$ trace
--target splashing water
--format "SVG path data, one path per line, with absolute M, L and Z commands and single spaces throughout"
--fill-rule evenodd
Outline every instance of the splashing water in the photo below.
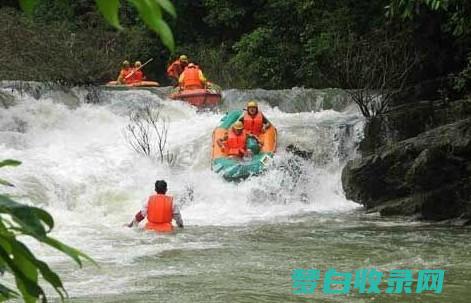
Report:
M 364 238 L 382 223 L 375 217 L 360 215 L 355 210 L 358 205 L 346 200 L 341 189 L 340 174 L 345 161 L 353 157 L 362 133 L 363 120 L 357 110 L 339 95 L 332 96 L 332 92 L 297 89 L 273 92 L 260 90 L 250 91 L 229 90 L 224 92 L 224 103 L 219 112 L 200 112 L 185 103 L 164 99 L 165 91 L 134 90 L 130 91 L 94 90 L 92 99 L 88 90 L 78 88 L 65 92 L 59 89 L 44 89 L 38 84 L 32 93 L 19 91 L 3 85 L 2 93 L 11 96 L 8 107 L 0 109 L 0 156 L 24 161 L 20 167 L 2 170 L 2 177 L 17 185 L 11 191 L 19 200 L 44 208 L 52 213 L 56 222 L 54 236 L 85 251 L 99 262 L 100 268 L 89 267 L 76 272 L 64 256 L 30 242 L 40 256 L 62 273 L 73 302 L 147 302 L 155 298 L 181 302 L 270 302 L 303 300 L 291 294 L 289 271 L 295 267 L 312 267 L 314 261 L 353 270 L 366 261 L 358 245 L 370 245 Z M 243 107 L 247 98 L 257 98 L 264 113 L 278 129 L 278 151 L 267 173 L 239 183 L 228 183 L 210 170 L 211 134 L 225 110 Z M 158 109 L 168 122 L 168 150 L 177 156 L 177 165 L 172 167 L 139 155 L 131 149 L 123 134 L 131 112 L 147 105 Z M 160 236 L 121 227 L 130 220 L 151 193 L 155 179 L 166 179 L 171 193 L 182 208 L 186 229 L 172 236 Z M 415 250 L 407 249 L 395 257 L 373 259 L 372 263 L 385 269 L 404 257 L 407 265 L 430 265 L 426 255 L 414 258 Z M 289 153 L 285 149 L 290 143 L 309 153 L 307 159 Z M 403 223 L 392 221 L 392 226 L 399 229 Z M 350 249 L 342 248 L 341 243 L 352 243 Z M 344 253 L 351 254 L 351 260 L 345 259 Z M 448 259 L 436 262 L 440 267 Z M 385 240 L 375 240 L 377 246 Z M 346 234 L 347 229 L 357 230 Z
M 80 214 L 83 210 L 92 208 L 96 218 L 87 213 L 83 220 L 100 221 L 105 212 L 109 217 L 106 222 L 113 223 L 122 222 L 124 214 L 128 218 L 131 210 L 137 208 L 136 201 L 140 201 L 152 191 L 152 184 L 156 178 L 168 179 L 170 191 L 177 195 L 191 188 L 194 200 L 184 208 L 186 220 L 190 225 L 222 225 L 245 224 L 255 219 L 266 219 L 310 211 L 325 210 L 351 209 L 354 205 L 344 199 L 339 186 L 339 173 L 341 166 L 338 155 L 339 150 L 334 137 L 339 135 L 340 126 L 358 127 L 362 123 L 357 113 L 352 111 L 343 113 L 330 110 L 307 113 L 285 113 L 262 102 L 261 107 L 266 115 L 279 129 L 279 153 L 268 173 L 237 184 L 225 182 L 210 170 L 211 134 L 222 115 L 214 112 L 198 112 L 192 107 L 181 102 L 174 102 L 160 98 L 147 91 L 108 91 L 103 93 L 105 101 L 99 105 L 82 104 L 76 107 L 66 106 L 58 100 L 48 96 L 35 100 L 27 95 L 19 97 L 19 104 L 1 112 L 2 146 L 2 155 L 23 160 L 24 165 L 9 172 L 8 177 L 18 184 L 21 194 L 33 204 L 41 205 L 45 203 L 51 211 L 69 211 L 75 216 Z M 123 135 L 130 111 L 148 104 L 158 109 L 168 122 L 168 150 L 178 156 L 176 169 L 157 162 L 153 162 L 133 152 Z M 298 184 L 293 184 L 283 167 L 295 158 L 283 150 L 289 143 L 314 152 L 312 161 L 297 159 L 299 172 Z M 313 199 L 302 203 L 293 197 L 296 190 Z M 270 196 L 285 196 L 284 203 L 274 200 Z M 212 209 L 214 216 L 207 218 L 207 209 Z M 231 93 L 225 95 L 225 100 L 231 100 Z M 267 195 L 253 195 L 262 191 Z

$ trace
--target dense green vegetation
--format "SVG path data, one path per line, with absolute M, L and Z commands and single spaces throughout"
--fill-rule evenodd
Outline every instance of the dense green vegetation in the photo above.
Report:
M 8 1 L 0 6 L 0 16 L 6 25 L 0 29 L 3 40 L 0 59 L 1 65 L 10 67 L 0 73 L 0 79 L 51 80 L 63 80 L 76 83 L 101 83 L 115 77 L 122 59 L 136 60 L 155 59 L 145 70 L 149 77 L 165 83 L 165 66 L 178 54 L 185 53 L 202 66 L 209 78 L 225 87 L 243 87 L 286 88 L 295 86 L 361 88 L 367 79 L 361 77 L 356 81 L 356 73 L 362 74 L 379 66 L 386 60 L 398 67 L 404 59 L 411 62 L 413 68 L 407 75 L 407 83 L 432 83 L 433 90 L 452 95 L 465 93 L 470 87 L 469 75 L 471 5 L 467 0 L 367 0 L 363 1 L 301 0 L 203 0 L 195 1 L 173 0 L 177 15 L 176 19 L 169 15 L 164 16 L 173 31 L 176 42 L 176 52 L 172 55 L 157 36 L 145 26 L 134 6 L 127 1 L 121 1 L 120 20 L 124 30 L 118 31 L 106 22 L 96 9 L 94 0 L 42 0 L 34 10 L 32 20 L 23 16 L 16 1 Z M 360 61 L 362 70 L 358 71 Z

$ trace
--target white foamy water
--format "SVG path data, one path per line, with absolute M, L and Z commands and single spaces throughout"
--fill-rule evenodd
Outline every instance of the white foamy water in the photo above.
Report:
M 271 167 L 266 174 L 238 183 L 228 183 L 210 170 L 211 134 L 222 116 L 222 112 L 199 112 L 188 104 L 162 99 L 147 91 L 102 92 L 100 104 L 85 104 L 82 99 L 78 104 L 66 105 L 54 93 L 35 99 L 27 94 L 12 93 L 16 99 L 16 105 L 0 109 L 0 158 L 20 159 L 24 164 L 16 168 L 3 168 L 0 176 L 15 184 L 16 188 L 9 190 L 20 201 L 45 208 L 55 217 L 56 225 L 53 235 L 69 244 L 80 248 L 98 261 L 125 267 L 135 263 L 137 259 L 176 249 L 210 249 L 222 245 L 217 239 L 192 235 L 192 230 L 215 228 L 241 228 L 262 223 L 292 222 L 297 215 L 342 212 L 355 209 L 358 205 L 346 200 L 341 189 L 340 175 L 344 160 L 353 154 L 362 124 L 359 113 L 349 106 L 344 111 L 324 110 L 313 112 L 287 113 L 260 101 L 262 110 L 278 129 L 279 147 Z M 157 236 L 121 226 L 130 221 L 152 191 L 155 179 L 166 179 L 169 186 L 169 193 L 175 195 L 177 203 L 181 204 L 186 230 L 175 236 Z M 168 126 L 168 151 L 177 155 L 176 165 L 171 167 L 138 154 L 131 149 L 123 134 L 129 121 L 128 113 L 146 104 L 160 111 Z M 143 272 L 131 278 L 119 270 L 109 270 L 105 264 L 105 269 L 68 273 L 75 282 L 70 294 L 119 293 L 124 286 L 132 284 Z M 31 243 L 46 260 L 61 264 L 67 258 L 42 246 Z M 295 157 L 283 150 L 289 143 L 314 153 L 311 161 Z M 225 109 L 243 106 L 242 101 L 232 102 L 231 97 L 236 91 L 225 92 Z M 95 283 L 105 277 L 109 282 L 106 287 L 97 288 Z M 153 271 L 156 276 L 173 272 L 172 268 Z M 136 287 L 135 292 L 147 287 Z M 191 193 L 192 199 L 183 199 Z

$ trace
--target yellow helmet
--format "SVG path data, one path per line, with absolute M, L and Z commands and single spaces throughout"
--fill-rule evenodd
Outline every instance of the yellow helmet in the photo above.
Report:
M 129 61 L 125 60 L 122 62 L 123 67 L 124 66 L 129 66 L 130 65 Z
M 181 55 L 179 58 L 180 61 L 188 61 L 188 57 L 185 55 Z
M 139 67 L 143 64 L 139 61 L 136 61 L 134 64 L 135 67 Z
M 238 121 L 234 123 L 233 128 L 239 130 L 243 129 L 244 127 L 242 122 L 240 121 Z
M 258 108 L 257 102 L 254 100 L 250 100 L 249 102 L 248 100 L 247 107 L 247 108 L 252 107 Z

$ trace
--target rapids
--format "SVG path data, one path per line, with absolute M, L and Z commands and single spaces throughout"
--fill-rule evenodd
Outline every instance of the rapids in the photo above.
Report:
M 35 83 L 21 84 L 3 83 L 0 87 L 0 157 L 22 160 L 23 164 L 16 168 L 2 169 L 1 176 L 17 186 L 6 191 L 20 201 L 44 208 L 54 216 L 56 224 L 53 236 L 86 252 L 98 262 L 99 268 L 89 264 L 79 270 L 65 256 L 27 239 L 37 254 L 61 274 L 72 302 L 147 302 L 158 300 L 174 302 L 345 302 L 343 296 L 326 296 L 319 291 L 309 296 L 292 295 L 290 271 L 295 268 L 335 268 L 350 271 L 363 267 L 373 267 L 385 271 L 400 267 L 421 269 L 429 267 L 449 269 L 443 295 L 410 295 L 401 297 L 390 295 L 349 296 L 347 301 L 413 302 L 469 302 L 461 296 L 469 292 L 471 267 L 469 253 L 471 246 L 465 229 L 459 231 L 397 219 L 382 220 L 374 214 L 363 215 L 358 204 L 345 200 L 340 181 L 341 170 L 347 160 L 353 158 L 362 135 L 363 117 L 339 90 L 318 90 L 297 88 L 276 91 L 256 90 L 228 90 L 223 93 L 224 103 L 218 111 L 199 111 L 184 103 L 165 99 L 166 90 L 107 90 L 99 88 L 79 88 L 67 89 Z M 211 133 L 226 110 L 243 107 L 248 98 L 256 98 L 264 113 L 278 129 L 278 151 L 267 173 L 239 183 L 228 183 L 210 170 Z M 161 236 L 123 227 L 140 208 L 152 190 L 155 179 L 166 179 L 181 209 L 186 229 L 174 235 Z M 168 152 L 177 157 L 174 165 L 140 155 L 130 148 L 125 135 L 130 113 L 145 106 L 158 110 L 168 125 Z M 291 143 L 313 155 L 307 160 L 285 150 Z

